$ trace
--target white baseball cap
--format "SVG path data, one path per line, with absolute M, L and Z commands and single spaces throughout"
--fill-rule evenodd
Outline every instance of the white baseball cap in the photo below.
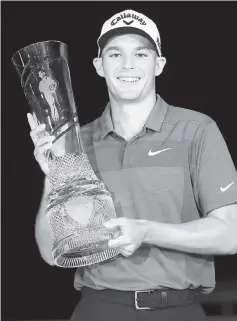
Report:
M 118 35 L 131 33 L 132 34 L 138 34 L 143 36 L 149 40 L 154 46 L 157 52 L 160 57 L 162 56 L 161 49 L 161 44 L 160 35 L 157 27 L 155 23 L 150 19 L 146 16 L 133 10 L 126 10 L 116 14 L 109 19 L 103 24 L 102 28 L 101 33 L 97 41 L 98 47 L 98 58 L 107 42 L 107 40 L 113 36 Z

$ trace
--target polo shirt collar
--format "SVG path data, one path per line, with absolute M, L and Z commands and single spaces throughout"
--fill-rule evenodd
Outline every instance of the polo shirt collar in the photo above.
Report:
M 145 128 L 146 127 L 155 131 L 159 132 L 161 129 L 161 128 L 166 116 L 168 108 L 168 104 L 157 94 L 157 98 L 156 103 L 152 110 L 151 111 L 145 124 Z
M 101 121 L 101 138 L 103 139 L 106 135 L 115 130 L 112 119 L 111 114 L 111 107 L 110 103 L 108 103 L 103 113 L 102 112 Z
M 145 127 L 153 130 L 159 132 L 164 121 L 167 113 L 168 108 L 168 104 L 157 94 L 157 98 L 156 103 L 152 110 L 151 111 L 145 124 Z M 101 138 L 103 139 L 106 135 L 115 130 L 112 119 L 111 114 L 111 107 L 110 103 L 108 103 L 101 117 Z

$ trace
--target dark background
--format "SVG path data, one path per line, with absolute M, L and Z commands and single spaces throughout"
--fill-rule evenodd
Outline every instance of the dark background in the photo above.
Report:
M 93 120 L 100 115 L 108 99 L 104 80 L 97 76 L 91 61 L 97 54 L 96 42 L 103 23 L 113 14 L 129 8 L 142 12 L 150 17 L 157 23 L 161 34 L 163 54 L 167 59 L 167 64 L 162 75 L 157 80 L 157 91 L 168 103 L 202 112 L 213 118 L 217 123 L 225 138 L 235 164 L 237 164 L 236 129 L 236 70 L 237 62 L 236 37 L 237 23 L 236 14 L 237 4 L 233 2 L 76 2 L 30 2 L 2 2 L 2 9 L 2 299 L 2 316 L 4 320 L 17 319 L 46 319 L 69 318 L 79 298 L 79 294 L 73 287 L 74 270 L 48 266 L 40 257 L 34 238 L 34 224 L 43 186 L 43 175 L 33 156 L 33 145 L 30 138 L 26 115 L 28 106 L 20 86 L 20 81 L 10 61 L 14 52 L 31 43 L 46 40 L 61 40 L 69 45 L 69 61 L 75 98 L 78 109 L 80 125 Z M 216 278 L 217 282 L 237 279 L 237 256 L 216 257 Z

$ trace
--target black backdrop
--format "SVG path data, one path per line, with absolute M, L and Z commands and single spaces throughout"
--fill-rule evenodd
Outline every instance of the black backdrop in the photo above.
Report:
M 26 114 L 28 106 L 22 92 L 19 79 L 9 60 L 14 52 L 30 43 L 46 40 L 61 40 L 69 45 L 69 60 L 73 87 L 81 125 L 98 117 L 101 113 L 108 99 L 106 88 L 103 80 L 96 75 L 92 62 L 97 53 L 96 41 L 104 21 L 117 12 L 130 8 L 141 12 L 151 17 L 158 24 L 161 34 L 164 55 L 168 60 L 163 74 L 157 80 L 157 90 L 168 103 L 202 112 L 215 119 L 226 140 L 236 166 L 237 164 L 236 131 L 236 41 L 237 22 L 236 17 L 237 4 L 233 2 L 71 2 L 30 2 L 2 2 L 2 9 L 2 298 L 3 319 L 39 319 L 68 318 L 79 297 L 79 293 L 73 289 L 73 279 L 74 269 L 64 269 L 48 266 L 40 257 L 34 238 L 34 224 L 42 190 L 43 176 L 33 156 L 33 145 L 30 138 Z M 237 256 L 216 257 L 216 275 L 217 281 L 237 278 Z

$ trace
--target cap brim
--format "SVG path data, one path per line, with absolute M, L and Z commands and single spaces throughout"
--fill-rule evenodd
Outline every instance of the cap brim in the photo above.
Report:
M 154 47 L 154 49 L 157 53 L 159 56 L 158 50 L 156 44 L 149 34 L 140 29 L 133 27 L 117 27 L 119 28 L 112 29 L 107 32 L 101 36 L 98 40 L 98 45 L 100 49 L 100 54 L 107 43 L 109 39 L 117 35 L 130 34 L 135 34 L 140 35 L 144 37 L 150 41 Z

